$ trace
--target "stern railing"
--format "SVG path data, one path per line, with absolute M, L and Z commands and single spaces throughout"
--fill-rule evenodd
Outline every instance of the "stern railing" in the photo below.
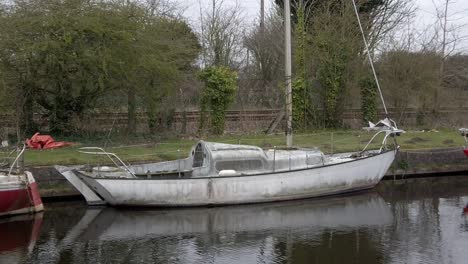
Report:
M 102 148 L 98 147 L 81 147 L 83 148 L 79 148 L 78 152 L 81 153 L 85 154 L 107 156 L 112 162 L 116 167 L 122 169 L 127 172 L 135 178 L 137 178 L 137 177 L 129 167 L 114 153 L 108 152 Z M 98 167 L 98 173 L 99 171 L 99 165 Z
M 379 151 L 379 153 L 383 153 L 382 152 L 387 145 L 387 141 L 389 137 L 393 137 L 394 143 L 396 150 L 398 150 L 399 146 L 396 140 L 396 136 L 398 136 L 406 132 L 403 130 L 398 128 L 396 124 L 396 122 L 391 119 L 387 118 L 383 119 L 385 120 L 381 120 L 376 124 L 371 123 L 373 122 L 369 122 L 369 127 L 365 127 L 364 129 L 368 131 L 377 131 L 374 135 L 369 141 L 363 149 L 364 150 L 360 151 L 361 154 L 366 151 L 369 146 L 374 140 L 377 136 L 383 133 L 385 133 L 385 135 L 382 141 Z

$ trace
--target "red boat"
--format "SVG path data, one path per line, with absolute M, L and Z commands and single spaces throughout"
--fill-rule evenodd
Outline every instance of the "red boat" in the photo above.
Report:
M 459 131 L 462 136 L 464 136 L 465 140 L 467 144 L 467 145 L 464 149 L 464 153 L 468 158 L 468 129 L 466 128 L 463 128 L 459 129 Z
M 38 212 L 43 211 L 43 206 L 37 184 L 33 176 L 30 172 L 27 171 L 21 174 L 16 174 L 9 172 L 0 172 L 0 217 L 3 216 Z

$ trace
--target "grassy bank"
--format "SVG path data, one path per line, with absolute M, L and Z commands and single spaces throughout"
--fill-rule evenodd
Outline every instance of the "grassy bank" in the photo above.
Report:
M 119 144 L 119 140 L 114 139 L 105 150 L 115 153 L 125 161 L 129 162 L 156 161 L 169 160 L 187 156 L 189 149 L 199 139 L 189 138 L 175 139 L 159 140 L 151 139 L 139 140 L 137 144 Z M 332 153 L 361 150 L 374 134 L 363 131 L 319 131 L 317 132 L 295 134 L 294 139 L 294 145 L 302 147 L 316 147 L 327 153 Z M 60 164 L 64 165 L 110 163 L 106 158 L 78 153 L 78 148 L 86 146 L 103 146 L 103 140 L 91 140 L 74 138 L 75 144 L 71 147 L 52 150 L 28 150 L 25 155 L 26 166 L 35 166 Z M 449 130 L 424 132 L 418 131 L 411 131 L 399 137 L 398 141 L 403 150 L 409 150 L 453 147 L 462 146 L 464 142 L 463 138 L 455 131 Z M 227 136 L 203 138 L 206 140 L 226 143 L 255 145 L 266 149 L 275 146 L 284 148 L 285 140 L 284 135 L 251 135 L 237 136 L 227 135 Z M 374 147 L 378 147 L 383 137 L 375 139 Z

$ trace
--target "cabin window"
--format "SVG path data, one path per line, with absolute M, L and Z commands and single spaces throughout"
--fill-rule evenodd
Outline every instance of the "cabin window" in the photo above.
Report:
M 324 160 L 324 157 L 321 155 L 317 155 L 314 153 L 313 155 L 309 155 L 307 158 L 306 163 L 308 165 L 312 165 L 323 164 Z
M 255 170 L 259 170 L 263 169 L 263 164 L 261 160 L 255 159 L 253 160 L 227 160 L 217 161 L 215 166 L 217 171 L 225 170 L 246 171 Z
M 203 148 L 201 144 L 198 144 L 195 149 L 195 150 L 193 154 L 193 167 L 201 167 L 203 166 L 204 156 L 205 156 L 204 153 Z

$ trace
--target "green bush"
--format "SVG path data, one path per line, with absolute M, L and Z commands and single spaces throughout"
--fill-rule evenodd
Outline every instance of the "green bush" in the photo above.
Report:
M 200 128 L 203 129 L 206 111 L 210 110 L 211 131 L 215 134 L 223 134 L 225 122 L 225 113 L 229 106 L 234 100 L 235 94 L 237 90 L 237 73 L 224 66 L 213 66 L 205 69 L 200 72 L 199 77 L 204 83 L 205 85 L 202 92 L 201 101 L 201 113 Z
M 369 77 L 366 77 L 360 80 L 361 98 L 361 108 L 363 121 L 366 126 L 369 121 L 375 121 L 377 118 L 377 107 L 376 103 L 377 89 L 376 84 L 373 78 Z

